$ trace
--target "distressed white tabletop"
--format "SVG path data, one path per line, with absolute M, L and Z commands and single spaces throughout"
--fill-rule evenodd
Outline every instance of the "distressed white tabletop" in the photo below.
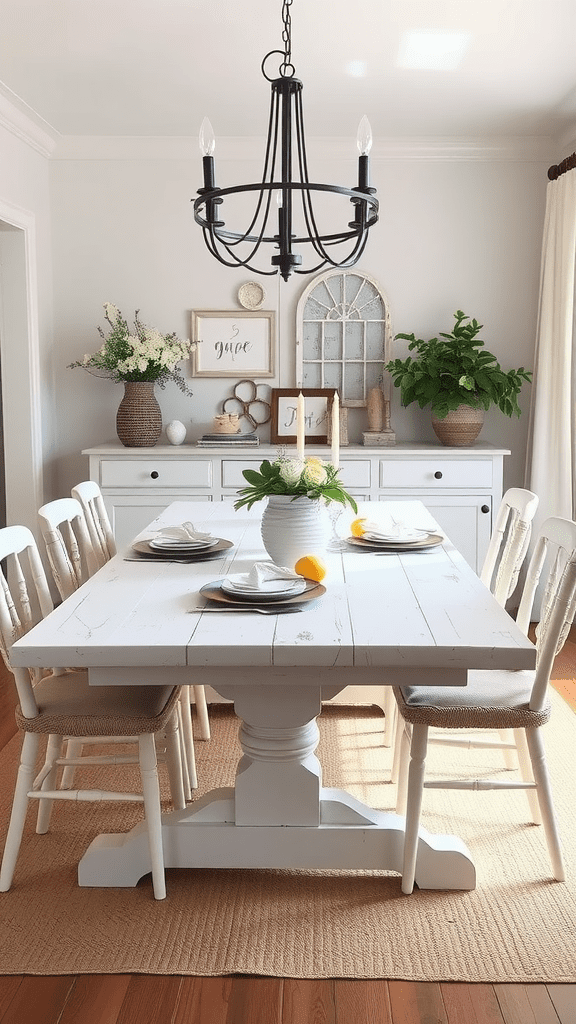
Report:
M 262 616 L 255 613 L 204 613 L 201 587 L 232 573 L 247 572 L 255 561 L 267 559 L 260 537 L 261 504 L 236 513 L 231 503 L 175 502 L 139 538 L 152 536 L 155 529 L 188 521 L 234 543 L 220 558 L 194 564 L 133 561 L 131 547 L 121 552 L 11 650 L 15 666 L 85 666 L 93 684 L 210 683 L 223 697 L 233 700 L 241 723 L 240 738 L 244 753 L 234 788 L 211 792 L 184 811 L 167 814 L 162 821 L 166 866 L 400 868 L 404 819 L 366 807 L 344 792 L 322 788 L 320 765 L 314 753 L 318 739 L 316 720 L 323 702 L 351 684 L 366 686 L 396 682 L 465 685 L 468 668 L 533 668 L 536 651 L 449 541 L 426 551 L 378 554 L 351 546 L 327 555 L 326 593 L 294 614 Z M 134 885 L 149 868 L 145 830 L 140 825 L 129 834 L 95 839 L 79 866 L 79 880 L 82 885 Z M 426 888 L 474 888 L 474 870 L 468 851 L 457 837 L 433 837 L 422 831 L 416 882 Z M 361 505 L 360 512 L 385 527 L 396 521 L 441 532 L 421 502 L 386 502 Z M 337 525 L 344 536 L 353 515 L 345 510 Z

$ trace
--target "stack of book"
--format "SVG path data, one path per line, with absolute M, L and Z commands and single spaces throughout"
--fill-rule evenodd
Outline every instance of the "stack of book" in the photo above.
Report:
M 201 439 L 197 442 L 197 446 L 204 447 L 213 447 L 228 448 L 249 446 L 254 447 L 259 446 L 259 439 L 257 435 L 253 433 L 220 434 L 216 433 L 209 433 L 202 435 Z

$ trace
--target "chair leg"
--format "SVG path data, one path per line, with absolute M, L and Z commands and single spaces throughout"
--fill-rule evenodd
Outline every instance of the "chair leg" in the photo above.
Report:
M 77 738 L 70 738 L 67 743 L 66 756 L 70 758 L 78 758 L 82 756 L 83 746 L 82 740 Z M 63 770 L 60 789 L 73 789 L 75 770 L 75 766 L 65 766 Z
M 384 692 L 384 704 L 385 722 L 383 742 L 384 746 L 389 747 L 392 745 L 395 732 L 395 719 L 397 707 L 393 692 L 392 687 L 386 686 Z
M 25 733 L 21 753 L 21 759 L 16 782 L 11 815 L 0 873 L 0 891 L 5 892 L 10 889 L 24 829 L 28 804 L 28 793 L 31 789 L 36 772 L 36 764 L 39 742 L 39 734 L 31 733 Z
M 139 758 L 143 792 L 144 806 L 150 853 L 152 877 L 154 896 L 157 900 L 164 899 L 166 894 L 163 849 L 160 794 L 154 736 L 150 734 L 144 734 L 139 737 Z
M 180 741 L 179 716 L 176 709 L 165 727 L 165 756 L 170 785 L 172 804 L 175 810 L 180 810 L 186 808 Z
M 186 746 L 184 738 L 185 730 L 183 722 L 183 704 L 179 700 L 177 708 L 179 747 L 182 770 L 184 799 L 189 802 L 192 798 L 192 792 L 190 782 L 190 774 Z
M 553 802 L 550 780 L 545 758 L 545 753 L 540 728 L 525 729 L 525 734 L 531 761 L 533 774 L 536 784 L 538 797 L 553 873 L 556 880 L 565 881 L 565 869 L 558 828 Z
M 197 714 L 198 718 L 200 737 L 203 740 L 210 740 L 211 735 L 205 691 L 204 685 L 194 685 L 193 688 Z
M 402 734 L 404 730 L 404 719 L 396 709 L 396 716 L 393 749 L 393 760 L 391 774 L 391 782 L 394 784 L 398 783 L 401 752 L 401 746 Z
M 189 688 L 188 686 L 183 686 L 179 703 L 180 705 L 182 728 L 182 739 L 184 746 L 188 768 L 189 784 L 192 789 L 196 789 L 198 785 L 196 773 L 194 743 Z
M 516 770 L 518 766 L 516 762 L 514 751 L 506 747 L 503 751 L 505 765 L 507 770 Z M 510 730 L 498 730 L 500 741 L 504 743 L 507 743 L 511 741 L 511 735 Z M 520 755 L 518 751 L 518 760 L 520 763 Z
M 418 847 L 420 815 L 422 802 L 428 732 L 428 725 L 414 724 L 412 730 L 412 736 L 410 754 L 410 765 L 408 775 L 408 787 L 402 879 L 402 892 L 406 894 L 412 893 L 414 885 Z
M 399 753 L 397 773 L 398 777 L 397 788 L 397 793 L 396 812 L 401 815 L 406 814 L 407 787 L 411 737 L 411 726 L 402 717 L 399 712 L 399 724 L 400 730 L 398 742 Z
M 521 728 L 514 731 L 514 738 L 516 746 L 521 777 L 524 781 L 534 781 L 525 731 Z M 538 797 L 537 790 L 528 788 L 525 792 L 529 803 L 532 819 L 535 825 L 542 825 L 542 819 Z
M 62 751 L 63 737 L 52 733 L 48 738 L 45 760 L 45 765 L 51 765 L 50 771 L 42 783 L 41 789 L 54 791 L 56 788 L 56 783 L 58 768 L 56 762 Z M 51 814 L 54 800 L 45 798 L 38 801 L 39 805 L 38 810 L 36 830 L 37 834 L 46 834 L 49 829 Z M 70 749 L 70 741 L 68 741 L 68 752 Z

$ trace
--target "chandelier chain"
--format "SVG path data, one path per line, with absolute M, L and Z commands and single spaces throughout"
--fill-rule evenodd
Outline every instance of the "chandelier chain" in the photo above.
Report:
M 280 74 L 285 78 L 288 74 L 288 69 L 292 68 L 292 74 L 295 72 L 291 63 L 291 25 L 290 6 L 294 0 L 283 0 L 282 15 L 283 24 L 282 39 L 284 46 L 284 60 L 280 68 Z

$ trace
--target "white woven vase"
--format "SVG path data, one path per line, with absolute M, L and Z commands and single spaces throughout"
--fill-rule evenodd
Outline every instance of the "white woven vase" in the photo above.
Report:
M 293 498 L 287 495 L 276 495 L 268 497 L 268 503 L 262 517 L 261 530 L 263 544 L 271 559 L 278 565 L 282 565 L 292 569 L 299 558 L 311 554 L 320 555 L 325 553 L 331 530 L 329 517 L 324 503 L 317 499 L 310 499 L 306 497 Z

